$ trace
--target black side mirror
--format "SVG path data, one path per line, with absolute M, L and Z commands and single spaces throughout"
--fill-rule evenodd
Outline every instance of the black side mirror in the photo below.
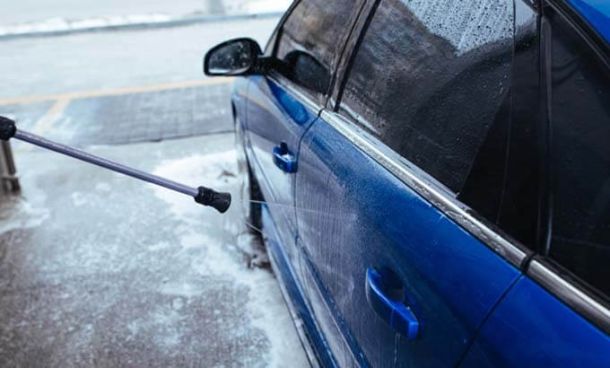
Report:
M 261 49 L 257 42 L 248 38 L 240 38 L 224 42 L 216 46 L 207 52 L 204 59 L 204 73 L 209 76 L 236 76 L 253 74 L 257 72 L 259 57 L 262 53 Z

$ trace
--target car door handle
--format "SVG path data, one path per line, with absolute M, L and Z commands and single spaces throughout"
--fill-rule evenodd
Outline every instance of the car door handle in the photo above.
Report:
M 381 273 L 373 268 L 369 268 L 366 272 L 366 297 L 369 304 L 374 311 L 387 323 L 396 331 L 410 340 L 415 339 L 418 335 L 420 326 L 418 320 L 410 308 L 405 304 L 403 300 L 398 300 L 397 296 L 388 296 L 388 285 L 384 283 L 384 278 Z M 396 284 L 395 280 L 388 280 L 388 283 Z
M 286 143 L 282 142 L 280 145 L 273 148 L 273 156 L 274 164 L 283 171 L 287 173 L 295 173 L 297 170 L 297 163 L 296 156 L 290 152 Z

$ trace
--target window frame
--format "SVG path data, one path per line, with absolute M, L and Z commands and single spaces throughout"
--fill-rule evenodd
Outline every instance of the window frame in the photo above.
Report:
M 610 295 L 601 295 L 575 274 L 562 266 L 551 258 L 548 254 L 552 245 L 551 241 L 553 229 L 552 222 L 552 192 L 548 187 L 544 194 L 547 206 L 544 211 L 541 221 L 549 224 L 546 228 L 543 237 L 547 243 L 540 248 L 524 271 L 530 277 L 606 333 L 610 335 Z M 561 17 L 576 33 L 582 43 L 596 54 L 601 62 L 610 70 L 610 46 L 565 0 L 543 0 L 542 15 L 544 21 L 546 9 L 551 8 L 557 17 Z M 552 54 L 549 53 L 552 40 L 552 34 L 548 37 L 542 37 L 541 53 L 546 53 L 545 57 L 548 64 L 552 61 Z M 545 174 L 547 182 L 551 180 L 553 174 L 550 150 L 545 156 L 545 165 L 547 169 Z M 544 80 L 550 81 L 552 70 L 547 64 L 541 71 Z M 546 95 L 552 95 L 552 84 L 548 81 L 544 86 Z M 552 131 L 548 130 L 546 143 L 550 141 Z
M 331 125 L 378 163 L 416 192 L 452 219 L 472 235 L 519 269 L 534 256 L 534 252 L 504 232 L 497 226 L 478 214 L 475 210 L 457 199 L 457 195 L 441 182 L 390 148 L 378 138 L 361 128 L 361 124 L 352 117 L 340 113 L 341 98 L 357 53 L 382 0 L 369 1 L 366 11 L 362 14 L 347 44 L 353 46 L 349 52 L 345 52 L 337 68 L 337 82 L 327 107 L 322 113 L 325 121 L 330 121 Z
M 267 76 L 271 78 L 276 82 L 294 93 L 308 105 L 313 108 L 320 110 L 326 106 L 334 91 L 337 78 L 337 74 L 347 47 L 349 41 L 352 37 L 355 27 L 367 5 L 372 1 L 368 0 L 362 0 L 361 8 L 357 10 L 354 17 L 346 28 L 347 32 L 344 44 L 341 46 L 340 51 L 337 51 L 337 64 L 334 69 L 329 69 L 330 81 L 328 90 L 324 93 L 315 93 L 301 86 L 275 70 L 271 71 Z M 265 49 L 266 56 L 277 58 L 279 45 L 284 29 L 285 24 L 292 14 L 294 10 L 300 3 L 308 0 L 294 0 L 290 7 L 286 12 L 276 27 Z
M 381 0 L 368 1 L 367 9 L 358 21 L 347 43 L 349 51 L 344 52 L 337 68 L 336 82 L 326 108 L 322 113 L 323 118 L 355 145 L 405 184 L 423 197 L 476 238 L 571 308 L 606 333 L 610 335 L 610 306 L 589 290 L 587 286 L 540 256 L 538 243 L 536 251 L 530 249 L 478 214 L 474 210 L 457 199 L 454 193 L 437 180 L 426 173 L 392 150 L 380 140 L 359 127 L 359 123 L 352 118 L 338 113 L 342 95 L 357 51 L 360 47 Z M 592 30 L 587 30 L 588 24 L 574 13 L 570 18 L 563 7 L 567 7 L 565 0 L 540 0 L 551 6 L 572 25 L 580 35 L 610 67 L 610 46 Z M 544 227 L 542 239 L 549 236 L 550 227 Z M 540 55 L 545 48 L 544 40 L 541 36 Z M 541 76 L 543 80 L 547 77 L 545 68 L 541 68 Z M 539 87 L 541 93 L 548 93 L 544 84 Z M 539 11 L 541 18 L 544 13 L 544 6 Z M 538 157 L 546 165 L 544 157 Z M 541 24 L 537 31 L 541 32 Z M 545 220 L 542 216 L 539 221 Z

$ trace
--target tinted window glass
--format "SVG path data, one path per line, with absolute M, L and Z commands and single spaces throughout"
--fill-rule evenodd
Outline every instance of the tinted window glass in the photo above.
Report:
M 282 71 L 286 76 L 298 84 L 312 91 L 323 93 L 327 91 L 330 81 L 330 73 L 335 67 L 341 52 L 341 48 L 349 32 L 349 28 L 359 9 L 362 1 L 344 0 L 302 0 L 293 10 L 283 26 L 276 54 L 277 58 L 284 62 L 284 67 Z
M 552 135 L 551 144 L 552 166 L 553 229 L 549 256 L 554 260 L 606 295 L 610 295 L 610 71 L 586 43 L 559 15 L 555 14 L 551 19 L 553 33 L 552 54 Z
M 497 119 L 489 131 L 488 136 L 478 154 L 465 185 L 460 194 L 460 199 L 491 221 L 508 234 L 530 248 L 535 248 L 538 234 L 538 220 L 540 201 L 540 169 L 541 165 L 539 144 L 541 136 L 546 136 L 546 125 L 540 106 L 540 72 L 538 14 L 529 4 L 530 0 L 516 0 L 515 5 L 515 47 L 510 91 L 510 119 Z
M 431 175 L 456 193 L 461 191 L 477 156 L 492 127 L 510 110 L 508 105 L 513 29 L 513 0 L 480 0 L 454 2 L 443 0 L 382 0 L 356 55 L 347 80 L 340 106 L 343 113 L 350 115 L 390 147 Z M 503 134 L 501 129 L 493 134 Z

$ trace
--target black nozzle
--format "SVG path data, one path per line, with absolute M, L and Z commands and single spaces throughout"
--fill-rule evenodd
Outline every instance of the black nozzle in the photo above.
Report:
M 1 116 L 0 117 L 0 139 L 6 141 L 7 141 L 14 136 L 17 130 L 15 121 L 12 120 L 8 118 Z
M 194 198 L 197 203 L 207 206 L 213 207 L 221 213 L 225 213 L 229 208 L 231 204 L 231 193 L 219 193 L 211 189 L 202 186 L 198 188 L 198 194 Z

